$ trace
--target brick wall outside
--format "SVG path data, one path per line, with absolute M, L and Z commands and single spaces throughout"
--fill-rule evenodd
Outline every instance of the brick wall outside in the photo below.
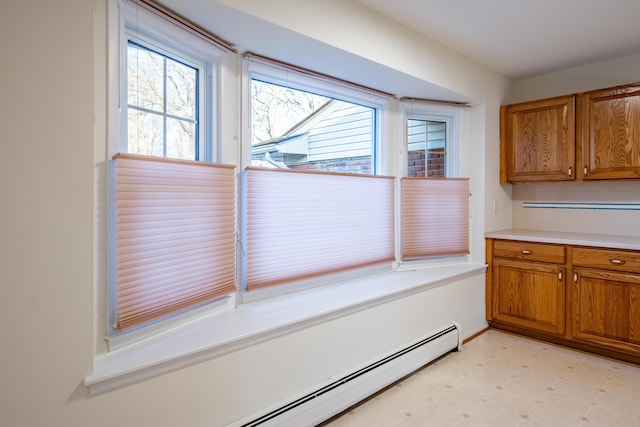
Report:
M 421 150 L 419 151 L 410 151 L 408 154 L 408 177 L 445 177 L 445 155 L 443 149 L 435 149 L 427 151 L 427 157 L 425 160 L 425 152 Z
M 364 157 L 359 157 L 340 159 L 333 159 L 315 162 L 303 165 L 290 166 L 291 169 L 299 169 L 323 171 L 329 171 L 346 173 L 369 174 L 372 172 L 371 156 L 362 156 Z
M 408 154 L 408 177 L 425 177 L 425 169 L 427 172 L 427 177 L 445 177 L 445 155 L 442 149 L 428 150 L 426 160 L 424 151 L 410 151 Z M 292 169 L 298 169 L 340 172 L 347 173 L 370 174 L 372 169 L 371 160 L 370 156 L 325 160 L 302 165 L 294 165 L 288 166 Z

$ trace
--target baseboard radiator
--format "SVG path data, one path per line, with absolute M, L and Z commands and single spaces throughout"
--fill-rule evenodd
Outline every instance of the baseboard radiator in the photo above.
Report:
M 288 427 L 314 426 L 345 410 L 364 399 L 448 352 L 461 350 L 461 338 L 460 327 L 457 322 L 451 322 L 442 328 L 391 354 L 384 357 L 379 360 L 320 387 L 316 390 L 291 401 L 273 408 L 262 414 L 231 424 L 232 427 Z

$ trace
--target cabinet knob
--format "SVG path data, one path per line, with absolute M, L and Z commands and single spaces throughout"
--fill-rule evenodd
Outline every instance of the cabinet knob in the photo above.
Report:
M 572 177 L 572 167 L 569 167 L 568 172 L 568 176 L 571 177 Z
M 532 254 L 532 251 L 528 250 L 521 250 L 521 253 L 524 255 L 528 255 Z
M 585 165 L 583 172 L 584 172 L 584 176 L 587 176 L 588 172 L 588 169 Z
M 558 280 L 562 280 L 563 275 L 562 272 L 559 272 L 558 275 Z
M 575 272 L 573 278 L 574 282 L 577 282 L 578 280 L 578 274 L 576 273 Z
M 625 261 L 620 259 L 612 259 L 611 258 L 610 263 L 617 265 L 624 265 L 625 263 Z

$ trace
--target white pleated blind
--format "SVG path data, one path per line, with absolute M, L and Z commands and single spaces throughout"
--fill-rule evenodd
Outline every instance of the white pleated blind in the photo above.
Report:
M 402 259 L 407 260 L 441 256 L 469 254 L 469 180 L 465 178 L 453 179 L 403 178 L 401 182 L 401 216 Z
M 232 166 L 118 153 L 115 158 L 116 246 L 116 270 L 117 286 L 116 329 L 122 330 L 195 305 L 203 303 L 235 291 L 236 264 L 235 257 L 235 174 Z
M 388 177 L 312 172 L 295 172 L 290 170 L 249 168 L 245 172 L 246 185 L 247 257 L 247 289 L 250 290 L 394 260 L 394 178 Z

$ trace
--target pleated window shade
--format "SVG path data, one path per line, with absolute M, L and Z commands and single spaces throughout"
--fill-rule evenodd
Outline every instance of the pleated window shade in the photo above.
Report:
M 236 270 L 235 255 L 235 174 L 232 166 L 118 153 L 114 158 L 115 163 L 116 243 L 116 273 L 117 287 L 115 329 L 122 330 L 206 302 L 235 291 Z
M 430 179 L 426 178 L 403 178 L 401 182 L 401 224 L 402 260 L 408 260 L 444 256 L 469 254 L 469 179 L 465 178 Z
M 331 173 L 305 172 L 277 169 L 248 168 L 245 172 L 247 239 L 246 245 L 247 265 L 247 291 L 394 260 L 394 177 L 385 177 Z

